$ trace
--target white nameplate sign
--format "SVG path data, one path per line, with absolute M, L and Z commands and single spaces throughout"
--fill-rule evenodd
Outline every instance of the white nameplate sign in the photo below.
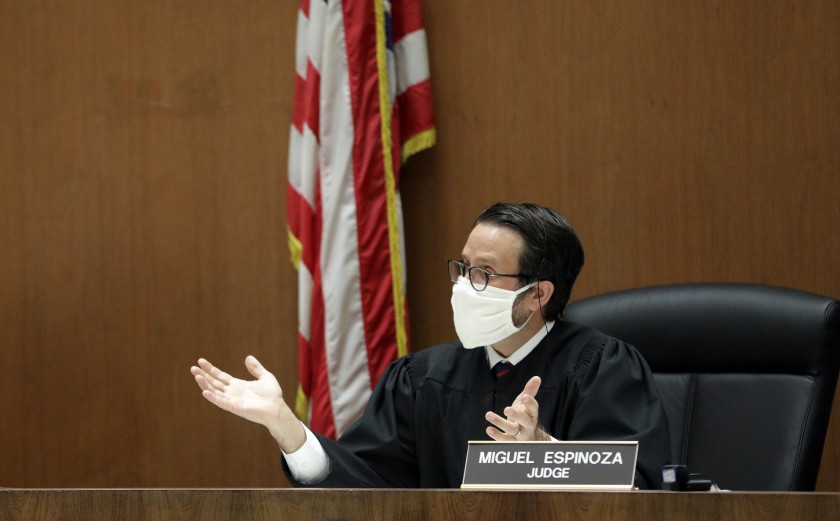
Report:
M 461 488 L 470 489 L 536 489 L 579 490 L 632 490 L 638 450 L 638 441 L 599 441 L 583 442 L 579 441 L 517 442 L 469 441 L 463 480 Z

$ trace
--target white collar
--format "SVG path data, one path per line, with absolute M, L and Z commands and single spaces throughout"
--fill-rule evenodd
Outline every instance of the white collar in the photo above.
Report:
M 503 357 L 490 346 L 485 346 L 486 355 L 491 368 L 495 366 L 499 361 L 506 360 L 514 366 L 524 359 L 543 339 L 553 327 L 555 321 L 549 321 L 541 328 L 527 341 L 508 358 Z

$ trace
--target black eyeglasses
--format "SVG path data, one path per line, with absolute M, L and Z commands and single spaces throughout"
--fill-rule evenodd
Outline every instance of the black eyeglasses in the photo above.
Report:
M 488 285 L 491 278 L 496 277 L 519 278 L 528 279 L 531 275 L 521 274 L 498 274 L 489 272 L 481 268 L 470 266 L 462 262 L 449 259 L 447 262 L 450 278 L 453 283 L 457 283 L 459 277 L 465 277 L 476 291 L 483 291 Z

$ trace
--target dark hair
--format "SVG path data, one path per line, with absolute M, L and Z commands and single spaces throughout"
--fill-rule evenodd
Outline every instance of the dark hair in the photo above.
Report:
M 568 220 L 555 210 L 530 203 L 519 204 L 498 202 L 483 211 L 476 220 L 473 226 L 483 223 L 512 228 L 520 234 L 523 239 L 524 246 L 519 255 L 519 272 L 531 275 L 530 280 L 521 280 L 523 284 L 538 280 L 548 280 L 554 284 L 554 292 L 542 311 L 544 319 L 551 320 L 561 317 L 568 301 L 575 281 L 584 263 L 584 252 L 576 232 Z

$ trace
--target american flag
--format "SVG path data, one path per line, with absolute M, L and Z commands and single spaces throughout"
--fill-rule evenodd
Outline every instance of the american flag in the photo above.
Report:
M 287 198 L 290 251 L 298 272 L 299 354 L 300 386 L 296 402 L 297 414 L 318 432 L 336 438 L 359 416 L 377 379 L 392 360 L 408 352 L 402 212 L 399 191 L 400 167 L 409 156 L 434 144 L 435 135 L 425 32 L 423 28 L 420 0 L 302 0 L 297 21 L 295 102 L 290 141 Z

